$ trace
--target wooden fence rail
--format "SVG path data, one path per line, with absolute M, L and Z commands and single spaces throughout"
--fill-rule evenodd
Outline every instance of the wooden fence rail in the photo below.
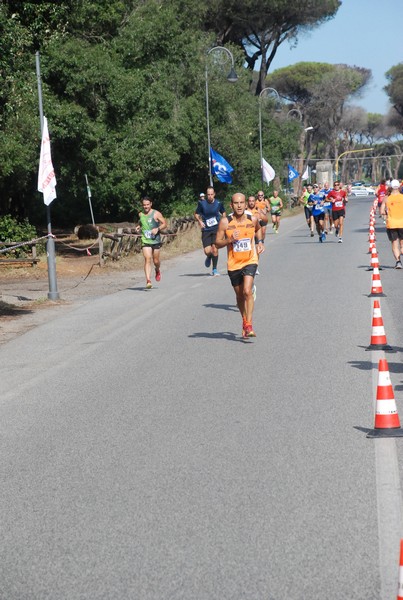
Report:
M 107 259 L 118 260 L 123 256 L 127 256 L 132 251 L 137 252 L 141 252 L 141 236 L 136 233 L 135 227 L 131 228 L 119 228 L 115 233 L 110 233 L 100 232 L 98 237 L 99 249 L 99 265 L 103 267 Z M 193 216 L 186 217 L 174 218 L 168 221 L 168 228 L 161 233 L 162 242 L 166 244 L 172 242 L 177 234 L 181 233 L 195 226 L 195 221 Z
M 28 242 L 21 247 L 21 242 L 0 242 L 0 248 L 5 247 L 10 248 L 10 252 L 12 252 L 14 246 L 18 246 L 20 248 L 24 248 L 28 247 L 30 249 L 31 255 L 12 258 L 8 257 L 4 257 L 4 255 L 0 253 L 0 264 L 14 264 L 18 263 L 25 264 L 29 264 L 34 267 L 41 260 L 37 256 L 37 242 Z

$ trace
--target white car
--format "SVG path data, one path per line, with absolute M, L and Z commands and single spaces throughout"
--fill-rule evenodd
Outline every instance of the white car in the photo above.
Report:
M 357 196 L 366 196 L 375 195 L 375 192 L 373 188 L 369 186 L 353 186 L 351 190 L 350 195 Z

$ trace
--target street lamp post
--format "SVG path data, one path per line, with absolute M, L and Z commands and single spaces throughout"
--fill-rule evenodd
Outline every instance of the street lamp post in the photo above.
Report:
M 302 176 L 306 169 L 304 169 L 304 161 L 307 133 L 313 131 L 315 128 L 306 124 L 304 116 L 300 109 L 296 108 L 291 108 L 287 114 L 287 118 L 292 118 L 298 120 L 301 127 L 301 131 L 300 135 L 299 142 L 300 153 L 298 161 L 298 170 L 300 174 L 300 178 L 298 181 L 298 196 L 302 185 Z M 308 142 L 308 147 L 307 166 L 309 165 L 310 147 L 310 143 L 311 141 L 309 137 Z
M 234 68 L 234 59 L 232 53 L 226 48 L 222 46 L 217 46 L 210 49 L 207 53 L 206 59 L 205 76 L 206 111 L 207 131 L 208 145 L 208 154 L 209 176 L 210 186 L 213 186 L 211 162 L 211 150 L 210 152 L 211 145 L 210 132 L 209 109 L 209 100 L 208 77 L 208 62 L 207 57 L 213 52 L 224 52 L 230 57 L 231 63 L 231 68 L 229 73 L 226 79 L 231 83 L 235 83 L 238 79 L 237 75 Z
M 371 148 L 365 148 L 361 149 L 353 150 L 346 151 L 342 153 L 336 158 L 335 169 L 335 179 L 338 180 L 338 171 L 339 159 L 343 156 L 347 154 L 360 152 L 369 151 L 373 150 L 372 146 Z
M 273 88 L 268 87 L 261 90 L 259 94 L 259 133 L 260 155 L 260 164 L 261 170 L 262 184 L 264 183 L 263 168 L 263 155 L 262 132 L 262 112 L 261 107 L 262 101 L 262 97 L 264 93 L 271 92 L 276 96 L 276 103 L 278 104 L 280 101 L 280 97 L 277 91 Z

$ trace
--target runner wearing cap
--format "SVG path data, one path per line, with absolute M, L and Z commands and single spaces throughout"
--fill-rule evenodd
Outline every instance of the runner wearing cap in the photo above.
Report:
M 314 184 L 313 189 L 313 193 L 311 193 L 308 199 L 308 203 L 312 208 L 312 215 L 315 222 L 317 231 L 319 238 L 319 242 L 323 242 L 326 241 L 326 235 L 324 229 L 324 203 L 325 197 L 324 193 L 319 190 L 318 184 Z

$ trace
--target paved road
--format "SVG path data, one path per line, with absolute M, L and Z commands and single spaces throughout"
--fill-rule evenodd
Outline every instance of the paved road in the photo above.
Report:
M 254 325 L 258 336 L 253 342 L 240 340 L 240 322 L 221 253 L 219 279 L 206 276 L 201 250 L 172 261 L 160 284 L 146 292 L 139 281 L 115 295 L 94 299 L 0 347 L 1 378 L 0 421 L 1 466 L 0 517 L 2 540 L 0 555 L 0 600 L 115 600 L 227 600 L 386 599 L 396 596 L 399 543 L 402 532 L 401 488 L 403 440 L 368 440 L 365 432 L 372 427 L 378 354 L 364 350 L 370 342 L 372 307 L 368 249 L 369 197 L 350 201 L 343 245 L 330 236 L 324 245 L 309 237 L 302 215 L 283 221 L 279 235 L 269 234 L 261 263 Z M 401 297 L 403 290 L 403 273 L 390 268 L 394 263 L 387 240 L 378 221 L 377 234 L 385 296 L 381 305 L 388 342 L 399 351 L 387 356 L 398 407 L 403 412 Z

